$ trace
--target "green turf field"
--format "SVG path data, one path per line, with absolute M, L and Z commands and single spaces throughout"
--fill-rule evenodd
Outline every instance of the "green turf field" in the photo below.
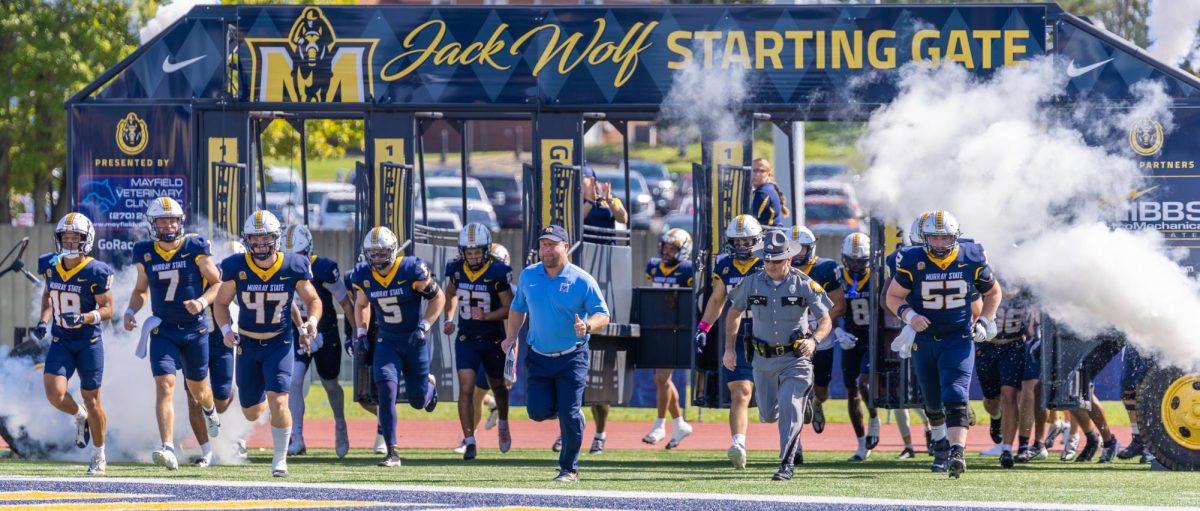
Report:
M 1036 462 L 1010 470 L 999 469 L 995 458 L 968 457 L 968 472 L 958 482 L 928 471 L 929 457 L 922 455 L 915 460 L 897 461 L 888 453 L 858 465 L 844 462 L 849 453 L 810 453 L 790 484 L 769 481 L 777 466 L 772 454 L 752 452 L 747 471 L 732 470 L 722 452 L 656 451 L 609 451 L 597 456 L 582 454 L 580 465 L 582 483 L 571 488 L 598 490 L 710 493 L 820 495 L 879 498 L 1161 505 L 1191 506 L 1200 495 L 1195 473 L 1150 472 L 1147 466 L 1125 461 L 1109 465 L 1062 463 L 1056 460 Z M 515 488 L 564 488 L 549 480 L 556 474 L 556 455 L 547 450 L 523 450 L 502 454 L 489 450 L 480 451 L 480 459 L 467 463 L 445 450 L 403 451 L 404 467 L 387 470 L 373 466 L 380 456 L 358 449 L 344 460 L 336 459 L 331 450 L 310 450 L 308 455 L 290 458 L 291 482 L 398 484 L 510 487 Z M 110 463 L 107 477 L 140 477 L 269 481 L 270 451 L 252 452 L 252 464 L 202 469 L 183 467 L 174 473 L 153 466 Z M 60 477 L 83 474 L 87 465 L 37 461 L 4 460 L 0 465 L 0 475 Z
M 305 417 L 311 419 L 332 419 L 332 411 L 328 404 L 325 392 L 321 384 L 312 386 L 306 397 L 306 410 Z M 432 413 L 416 410 L 402 405 L 398 410 L 398 420 L 457 420 L 457 409 L 453 406 L 440 406 Z M 616 422 L 628 421 L 641 422 L 653 422 L 656 415 L 654 408 L 611 407 L 609 420 Z M 830 423 L 849 423 L 845 400 L 832 400 L 825 405 L 826 420 Z M 1128 426 L 1128 417 L 1121 402 L 1109 401 L 1104 403 L 1109 424 L 1113 426 Z M 374 416 L 352 401 L 352 390 L 348 385 L 345 389 L 347 419 L 373 419 Z M 706 409 L 702 412 L 704 422 L 716 422 L 725 423 L 728 419 L 728 410 Z M 522 406 L 513 408 L 511 412 L 511 420 L 528 420 L 526 409 Z M 980 400 L 972 403 L 981 424 L 987 422 L 987 416 Z M 687 408 L 685 414 L 688 421 L 696 420 L 698 408 Z M 585 415 L 591 413 L 585 408 Z

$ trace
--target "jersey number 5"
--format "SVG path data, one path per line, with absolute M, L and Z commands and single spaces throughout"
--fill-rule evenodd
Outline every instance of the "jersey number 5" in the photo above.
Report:
M 950 281 L 925 281 L 921 283 L 923 307 L 928 310 L 956 309 L 965 306 L 968 287 L 965 280 L 952 280 Z
M 391 296 L 378 299 L 378 304 L 382 312 L 381 315 L 385 323 L 394 324 L 403 322 L 401 306 L 399 306 L 398 297 Z

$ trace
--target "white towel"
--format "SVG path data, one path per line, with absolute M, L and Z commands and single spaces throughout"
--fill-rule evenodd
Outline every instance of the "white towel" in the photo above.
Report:
M 161 319 L 155 316 L 151 316 L 142 324 L 140 339 L 135 351 L 135 355 L 139 358 L 146 358 L 148 351 L 148 345 L 151 333 L 162 323 Z
M 891 350 L 897 352 L 900 358 L 905 359 L 911 357 L 911 351 L 915 338 L 916 331 L 910 325 L 906 325 L 899 335 L 895 338 L 891 344 Z

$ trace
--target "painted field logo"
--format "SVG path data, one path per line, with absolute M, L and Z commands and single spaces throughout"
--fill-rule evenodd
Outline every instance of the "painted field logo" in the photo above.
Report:
M 1156 121 L 1147 118 L 1143 118 L 1134 122 L 1129 131 L 1128 137 L 1130 146 L 1138 155 L 1145 156 L 1151 156 L 1157 153 L 1161 150 L 1164 139 L 1164 135 L 1162 125 Z
M 136 155 L 142 152 L 147 145 L 149 136 L 146 122 L 135 114 L 131 112 L 119 121 L 116 127 L 116 141 L 119 149 L 127 155 Z
M 364 102 L 373 95 L 373 70 L 368 68 L 379 39 L 350 39 L 337 37 L 330 22 L 318 7 L 310 7 L 303 10 L 292 26 L 287 38 L 249 38 L 245 39 L 251 58 L 250 101 L 281 102 Z

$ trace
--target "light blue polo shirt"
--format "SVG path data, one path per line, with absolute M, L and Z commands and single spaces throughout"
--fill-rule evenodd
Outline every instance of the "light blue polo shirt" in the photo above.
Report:
M 574 317 L 577 313 L 584 322 L 592 314 L 610 315 L 599 287 L 594 278 L 581 268 L 568 262 L 555 278 L 551 278 L 540 262 L 523 269 L 510 310 L 528 314 L 529 327 L 528 340 L 531 347 L 540 353 L 556 353 L 570 348 L 581 341 L 586 342 L 590 335 L 580 338 L 574 333 Z

